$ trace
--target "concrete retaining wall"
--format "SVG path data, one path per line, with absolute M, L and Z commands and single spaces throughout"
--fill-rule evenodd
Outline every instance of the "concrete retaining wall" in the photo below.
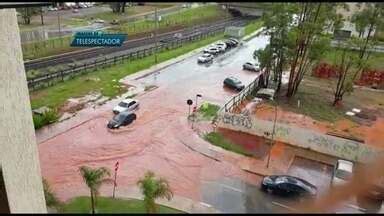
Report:
M 368 162 L 376 157 L 380 153 L 384 152 L 377 149 L 355 141 L 327 135 L 309 130 L 281 123 L 276 123 L 274 139 L 291 145 L 299 147 L 344 159 L 359 162 Z M 222 112 L 218 114 L 218 127 L 239 131 L 259 136 L 269 137 L 271 136 L 266 136 L 265 132 L 272 133 L 273 127 L 273 122 L 264 120 L 257 119 L 253 117 L 236 114 Z

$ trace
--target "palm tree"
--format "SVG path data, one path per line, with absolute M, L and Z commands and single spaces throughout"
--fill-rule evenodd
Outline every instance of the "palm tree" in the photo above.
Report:
M 144 198 L 144 203 L 147 213 L 156 213 L 157 211 L 157 207 L 155 201 L 155 199 L 160 198 L 167 198 L 169 201 L 173 196 L 173 194 L 171 190 L 167 180 L 163 178 L 155 178 L 155 174 L 151 171 L 147 171 L 147 172 L 144 177 L 137 182 L 143 194 Z
M 109 180 L 104 177 L 109 176 L 110 176 L 110 171 L 106 168 L 104 167 L 92 169 L 92 168 L 86 166 L 82 166 L 81 168 L 80 166 L 80 172 L 83 178 L 83 179 L 89 188 L 89 190 L 90 188 L 92 213 L 94 214 L 95 212 L 95 201 L 96 197 L 99 193 L 99 189 L 102 184 L 103 183 Z

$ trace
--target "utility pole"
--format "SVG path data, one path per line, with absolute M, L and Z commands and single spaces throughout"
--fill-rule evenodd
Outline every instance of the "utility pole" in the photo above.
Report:
M 40 7 L 40 12 L 41 20 L 41 24 L 44 25 L 43 12 L 43 7 Z
M 155 17 L 156 21 L 155 32 L 155 63 L 156 65 L 158 61 L 157 56 L 158 40 L 157 36 L 158 26 L 158 20 L 157 7 L 155 7 Z
M 61 43 L 62 46 L 63 44 L 63 43 L 61 35 L 61 31 L 60 18 L 60 14 L 58 9 L 57 11 L 58 21 L 59 35 Z
M 270 159 L 271 155 L 271 151 L 273 146 L 273 142 L 275 131 L 276 122 L 277 116 L 277 107 L 276 103 L 274 107 L 275 109 L 275 114 L 273 126 L 273 129 L 271 137 L 271 142 L 269 150 L 268 158 L 267 163 L 267 168 L 269 168 Z

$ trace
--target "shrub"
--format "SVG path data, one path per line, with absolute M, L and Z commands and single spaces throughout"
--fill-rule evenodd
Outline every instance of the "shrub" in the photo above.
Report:
M 225 138 L 222 134 L 215 132 L 212 132 L 204 134 L 204 139 L 212 144 L 216 146 L 218 146 L 226 150 L 230 151 L 247 156 L 252 156 L 252 153 L 249 152 L 241 146 L 232 142 L 228 139 Z
M 44 193 L 46 204 L 49 207 L 56 207 L 60 205 L 60 203 L 56 196 L 55 195 L 52 191 L 47 181 L 43 177 L 43 185 Z
M 202 114 L 205 119 L 210 119 L 215 116 L 216 116 L 217 111 L 220 109 L 220 106 L 208 103 L 203 103 L 200 107 L 198 111 L 199 112 Z
M 55 122 L 59 119 L 59 115 L 57 111 L 55 110 L 45 111 L 42 115 L 34 114 L 33 113 L 33 118 L 34 128 L 37 129 L 38 129 L 46 125 L 51 124 Z
M 59 118 L 58 112 L 55 110 L 49 110 L 51 111 L 44 112 L 43 116 L 47 124 L 50 124 L 56 122 Z
M 44 117 L 41 115 L 39 115 L 33 114 L 33 118 L 34 128 L 37 129 L 38 129 L 44 126 L 45 125 L 44 122 Z

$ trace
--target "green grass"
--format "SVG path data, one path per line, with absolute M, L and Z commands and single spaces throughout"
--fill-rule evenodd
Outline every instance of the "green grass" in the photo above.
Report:
M 126 76 L 147 68 L 155 64 L 153 55 L 144 58 L 131 61 L 118 65 L 96 71 L 83 76 L 79 76 L 67 81 L 59 83 L 53 86 L 38 90 L 30 93 L 31 97 L 31 104 L 33 109 L 43 106 L 48 106 L 52 108 L 57 108 L 63 105 L 68 98 L 75 97 L 80 97 L 85 95 L 92 91 L 100 91 L 104 96 L 113 97 L 123 93 L 126 89 L 116 87 L 118 80 Z M 223 34 L 219 34 L 199 41 L 186 44 L 182 47 L 167 51 L 160 52 L 158 55 L 158 61 L 159 63 L 176 57 L 191 51 L 195 49 L 206 45 L 223 38 Z M 100 81 L 93 81 L 98 77 Z
M 116 199 L 105 197 L 98 197 L 97 200 L 97 206 L 96 204 L 97 213 L 146 213 L 144 206 L 143 200 L 129 199 Z M 82 213 L 86 214 L 91 213 L 91 206 L 89 197 L 78 197 L 71 200 L 67 203 L 62 206 L 59 210 L 60 213 Z M 171 208 L 160 205 L 158 205 L 158 209 L 159 213 L 180 214 L 186 213 L 185 212 Z
M 223 17 L 227 15 L 223 10 L 218 7 L 214 5 L 210 5 L 206 6 L 202 6 L 198 8 L 187 9 L 180 12 L 169 15 L 163 17 L 161 22 L 159 22 L 159 29 L 164 28 L 181 25 L 184 26 L 189 26 L 193 25 L 197 23 L 199 24 L 203 21 L 218 19 Z M 131 35 L 155 30 L 156 26 L 156 22 L 149 20 L 142 20 L 140 21 L 125 23 L 112 29 L 112 31 L 120 32 L 124 32 Z
M 204 135 L 204 139 L 214 145 L 233 152 L 247 156 L 252 156 L 252 154 L 250 153 L 241 146 L 239 145 L 234 144 L 234 143 L 227 139 L 221 134 L 216 132 L 211 132 Z
M 207 120 L 211 120 L 214 116 L 216 116 L 217 111 L 220 109 L 220 106 L 208 103 L 203 103 L 198 110 L 199 113 L 202 114 L 203 118 Z
M 75 18 L 73 17 L 69 19 L 64 21 L 63 24 L 68 26 L 77 27 L 84 26 L 88 25 L 88 22 L 85 20 L 81 18 Z
M 31 42 L 22 44 L 22 48 L 23 56 L 24 60 L 29 59 L 29 60 L 39 58 L 45 57 L 56 54 L 63 53 L 79 49 L 79 48 L 70 47 L 70 43 L 72 42 L 72 36 L 64 36 L 61 38 L 51 38 L 47 40 Z
M 246 26 L 244 32 L 245 32 L 245 36 L 246 35 L 250 34 L 262 27 L 263 23 L 261 20 L 257 20 L 257 21 L 252 22 Z
M 369 58 L 367 63 L 371 69 L 383 69 L 384 67 L 384 53 L 372 53 Z M 336 49 L 332 49 L 332 50 L 326 53 L 324 59 L 327 63 L 334 64 L 339 61 L 341 60 L 341 55 L 342 51 Z M 357 52 L 355 51 L 350 51 L 348 52 L 357 55 Z
M 311 117 L 316 120 L 330 122 L 335 122 L 341 119 L 348 118 L 345 114 L 345 110 L 340 108 L 336 108 L 332 106 L 333 98 L 333 94 L 331 81 L 325 80 L 323 79 L 306 76 L 303 81 L 299 87 L 298 91 L 294 97 L 289 100 L 287 100 L 284 95 L 277 100 L 278 106 L 290 111 L 297 113 L 303 114 Z M 328 82 L 329 87 L 325 87 L 325 82 Z M 297 106 L 298 100 L 300 100 L 300 107 Z M 310 79 L 311 84 L 307 83 Z

